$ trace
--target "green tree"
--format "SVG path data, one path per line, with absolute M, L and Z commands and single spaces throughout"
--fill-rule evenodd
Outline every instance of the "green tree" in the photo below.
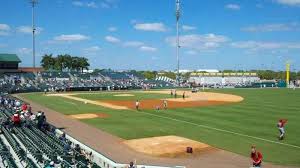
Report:
M 79 67 L 81 70 L 82 73 L 84 69 L 88 70 L 88 67 L 91 65 L 88 63 L 88 59 L 84 57 L 79 57 L 79 61 L 78 59 L 79 63 Z
M 55 58 L 53 58 L 52 54 L 47 55 L 46 53 L 42 58 L 41 62 L 41 66 L 46 70 L 49 70 L 54 69 L 55 62 Z
M 157 72 L 155 71 L 143 71 L 142 74 L 144 77 L 144 78 L 149 79 L 155 79 Z

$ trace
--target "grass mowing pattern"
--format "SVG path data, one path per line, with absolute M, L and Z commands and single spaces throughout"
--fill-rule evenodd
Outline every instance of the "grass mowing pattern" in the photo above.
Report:
M 131 139 L 156 136 L 169 135 L 176 135 L 185 137 L 206 143 L 216 147 L 244 155 L 249 157 L 249 147 L 254 143 L 264 155 L 264 160 L 283 165 L 291 165 L 300 166 L 300 149 L 290 147 L 263 141 L 208 129 L 181 122 L 178 122 L 149 115 L 131 110 L 114 110 L 92 105 L 86 105 L 80 102 L 56 97 L 47 97 L 40 94 L 27 94 L 26 97 L 48 107 L 66 114 L 90 113 L 105 112 L 112 117 L 103 119 L 98 118 L 94 119 L 82 120 L 85 122 L 96 127 L 125 139 Z M 287 134 L 286 139 L 281 142 L 300 146 L 300 90 L 276 89 L 225 89 L 223 90 L 210 90 L 215 92 L 235 94 L 244 97 L 245 101 L 235 104 L 224 105 L 196 108 L 173 109 L 165 111 L 143 110 L 143 112 L 158 115 L 208 126 L 275 141 L 277 141 L 278 131 L 276 125 L 279 118 L 286 118 L 289 120 L 286 126 Z

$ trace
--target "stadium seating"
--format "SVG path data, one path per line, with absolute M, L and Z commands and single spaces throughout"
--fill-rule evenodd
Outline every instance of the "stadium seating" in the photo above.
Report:
M 1 121 L 1 130 L 2 134 L 0 137 L 0 150 L 1 148 L 0 157 L 1 162 L 0 167 L 2 165 L 14 168 L 21 167 L 38 168 L 43 167 L 48 164 L 52 161 L 57 165 L 62 167 L 66 167 L 87 168 L 88 166 L 96 168 L 101 168 L 97 164 L 93 163 L 81 152 L 82 150 L 77 151 L 71 146 L 75 146 L 68 139 L 62 140 L 58 137 L 53 126 L 47 123 L 48 127 L 41 129 L 38 128 L 35 122 L 28 119 L 26 119 L 21 126 L 13 126 L 12 123 L 6 125 Z M 0 112 L 0 118 L 9 121 L 10 117 L 15 113 L 14 109 L 8 106 L 1 103 Z M 66 144 L 71 144 L 70 149 L 66 150 Z M 5 96 L 3 96 L 7 99 L 11 100 L 12 99 Z M 6 145 L 3 140 L 4 140 L 8 143 Z

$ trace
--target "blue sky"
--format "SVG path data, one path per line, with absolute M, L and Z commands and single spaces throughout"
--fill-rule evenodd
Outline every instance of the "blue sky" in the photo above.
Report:
M 174 44 L 175 40 L 175 0 L 39 0 L 36 10 L 36 22 L 38 33 L 36 40 L 37 63 L 43 54 L 70 54 L 76 56 L 84 56 L 89 58 L 92 68 L 130 69 L 145 70 L 174 70 L 176 66 L 176 57 Z M 300 70 L 300 0 L 182 0 L 182 15 L 180 19 L 180 37 L 181 41 L 180 56 L 181 69 L 268 69 L 283 70 L 288 59 L 292 64 L 292 69 Z M 22 60 L 22 66 L 31 66 L 32 64 L 31 10 L 28 0 L 1 0 L 0 13 L 0 53 L 17 53 Z

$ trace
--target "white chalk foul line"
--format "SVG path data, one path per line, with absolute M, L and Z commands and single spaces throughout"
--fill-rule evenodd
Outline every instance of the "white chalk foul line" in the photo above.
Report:
M 196 126 L 205 128 L 218 131 L 232 134 L 236 135 L 250 138 L 255 139 L 272 143 L 281 145 L 295 148 L 300 149 L 300 146 L 284 143 L 279 142 L 266 139 L 257 137 L 244 134 L 234 132 L 222 129 L 217 128 L 204 125 L 200 124 L 198 124 L 191 122 L 177 119 L 169 117 L 162 116 L 145 112 L 141 111 L 138 112 L 143 113 L 148 115 L 157 116 L 155 117 L 163 118 L 175 121 L 189 124 L 194 125 Z

